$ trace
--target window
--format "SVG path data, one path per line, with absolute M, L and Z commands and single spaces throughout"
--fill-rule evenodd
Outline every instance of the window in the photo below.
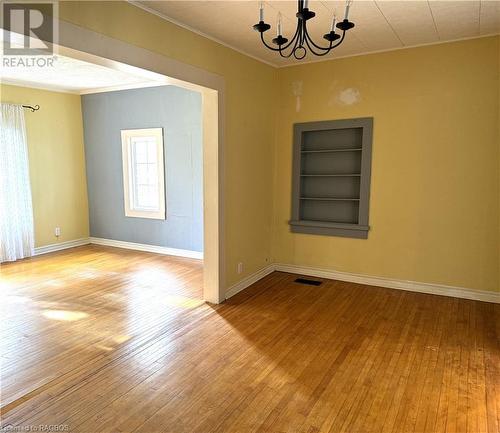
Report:
M 131 217 L 165 219 L 165 195 L 164 164 L 163 133 L 162 128 L 121 130 L 124 186 L 125 215 Z

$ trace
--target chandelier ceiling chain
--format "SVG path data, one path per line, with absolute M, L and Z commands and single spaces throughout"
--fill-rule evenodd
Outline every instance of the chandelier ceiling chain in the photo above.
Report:
M 353 0 L 346 0 L 345 18 L 337 24 L 337 19 L 334 14 L 330 31 L 322 37 L 329 43 L 328 46 L 320 46 L 313 41 L 308 32 L 307 25 L 307 21 L 314 17 L 315 13 L 308 8 L 308 0 L 298 0 L 297 25 L 295 33 L 290 41 L 283 36 L 283 26 L 281 13 L 278 14 L 277 27 L 277 36 L 272 41 L 276 48 L 267 43 L 264 37 L 264 33 L 272 27 L 264 21 L 264 9 L 263 2 L 260 3 L 260 18 L 259 23 L 254 25 L 252 28 L 260 33 L 262 43 L 269 49 L 279 53 L 281 57 L 288 58 L 292 56 L 296 59 L 300 60 L 306 57 L 307 49 L 316 56 L 324 56 L 337 47 L 344 41 L 346 31 L 354 27 L 355 23 L 348 21 L 349 9 Z M 340 30 L 342 34 L 336 33 L 336 28 Z

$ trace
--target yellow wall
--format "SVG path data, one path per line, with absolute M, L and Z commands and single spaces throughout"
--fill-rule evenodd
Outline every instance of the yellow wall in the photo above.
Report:
M 281 262 L 394 278 L 498 291 L 500 218 L 499 187 L 499 48 L 498 38 L 488 38 L 337 60 L 276 70 L 124 2 L 61 2 L 59 13 L 60 19 L 224 76 L 226 86 L 225 152 L 225 225 L 226 281 L 228 286 L 265 266 L 268 258 Z M 369 239 L 365 240 L 294 234 L 289 233 L 292 124 L 296 122 L 347 118 L 371 115 L 375 117 Z M 359 90 L 360 100 L 352 105 L 342 105 L 337 98 L 339 92 L 348 88 Z M 300 110 L 295 112 L 297 100 L 293 93 L 293 82 L 302 81 Z M 244 262 L 244 273 L 237 275 L 237 262 Z
M 6 85 L 1 85 L 0 90 L 1 101 L 32 105 L 39 104 L 41 108 L 35 113 L 25 110 L 29 154 L 30 174 L 34 212 L 35 234 L 35 246 L 38 247 L 81 238 L 89 237 L 88 214 L 81 108 L 79 95 L 63 93 Z M 53 233 L 56 226 L 61 227 L 61 235 L 58 240 Z
M 273 253 L 274 261 L 370 275 L 487 290 L 499 291 L 499 43 L 498 36 L 460 42 L 343 59 L 281 69 L 279 75 L 280 90 L 275 173 L 275 223 Z M 374 127 L 369 238 L 364 240 L 290 233 L 287 222 L 290 217 L 292 126 L 295 122 L 365 117 L 374 117 Z M 359 93 L 359 100 L 350 106 L 339 101 L 340 92 L 350 88 Z M 293 89 L 300 81 L 303 87 L 299 111 Z
M 272 176 L 273 169 L 275 81 L 276 73 L 275 69 L 166 21 L 125 2 L 69 2 L 60 3 L 59 18 L 80 26 L 204 69 L 224 77 L 226 104 L 224 164 L 225 178 L 225 232 L 226 282 L 228 286 L 263 267 L 270 256 L 272 225 Z M 241 276 L 237 274 L 237 262 L 244 262 L 244 270 Z

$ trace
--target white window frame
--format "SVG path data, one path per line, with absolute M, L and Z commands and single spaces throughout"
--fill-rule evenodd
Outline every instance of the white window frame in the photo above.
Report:
M 165 219 L 166 214 L 165 203 L 166 192 L 165 181 L 164 155 L 163 128 L 150 128 L 146 129 L 133 129 L 121 130 L 123 171 L 124 199 L 125 216 L 132 217 L 156 219 Z M 159 208 L 152 210 L 140 209 L 134 208 L 134 201 L 132 196 L 134 189 L 134 176 L 132 146 L 132 139 L 138 137 L 154 137 L 155 139 L 157 153 L 158 193 L 158 198 Z

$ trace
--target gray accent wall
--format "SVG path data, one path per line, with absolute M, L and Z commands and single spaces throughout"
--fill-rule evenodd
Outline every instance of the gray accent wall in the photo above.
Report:
M 82 106 L 91 236 L 102 238 L 197 251 L 203 251 L 203 179 L 201 94 L 173 86 L 163 86 L 92 94 L 82 96 Z M 164 130 L 166 198 L 166 220 L 125 217 L 124 208 L 121 138 L 120 130 L 127 129 L 154 128 L 161 126 Z

